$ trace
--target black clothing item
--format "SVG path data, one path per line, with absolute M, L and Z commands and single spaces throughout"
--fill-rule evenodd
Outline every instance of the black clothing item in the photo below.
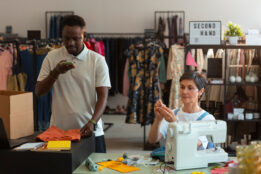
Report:
M 178 36 L 177 32 L 178 28 L 177 30 L 178 25 L 177 24 L 177 20 L 178 16 L 173 16 L 171 20 L 171 24 L 170 37 L 171 35 L 170 40 L 170 45 L 172 45 L 176 43 L 177 43 L 177 38 L 178 40 L 177 36 Z
M 106 153 L 106 147 L 104 135 L 100 136 L 95 137 L 95 152 L 98 153 Z
M 157 35 L 156 35 L 159 40 L 159 41 L 163 43 L 164 41 L 164 36 L 165 24 L 162 17 L 160 17 L 159 20 L 158 24 L 158 28 Z

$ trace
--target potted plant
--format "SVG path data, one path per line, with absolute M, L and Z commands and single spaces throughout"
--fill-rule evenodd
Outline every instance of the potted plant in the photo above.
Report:
M 236 45 L 238 40 L 238 36 L 239 37 L 243 36 L 243 34 L 242 30 L 240 26 L 236 24 L 231 23 L 233 22 L 228 22 L 227 27 L 225 31 L 224 36 L 228 39 L 230 44 L 232 45 Z

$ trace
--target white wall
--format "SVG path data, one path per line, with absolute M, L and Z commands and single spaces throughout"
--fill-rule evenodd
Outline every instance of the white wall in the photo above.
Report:
M 188 32 L 188 21 L 193 20 L 221 20 L 224 26 L 229 21 L 242 25 L 243 29 L 254 28 L 261 29 L 261 9 L 261 0 L 196 0 L 0 0 L 0 32 L 5 32 L 5 25 L 13 25 L 13 33 L 17 33 L 21 36 L 26 36 L 27 30 L 42 30 L 42 37 L 45 37 L 45 11 L 63 11 L 70 10 L 75 11 L 75 13 L 85 18 L 87 22 L 87 32 L 143 32 L 145 28 L 154 28 L 154 11 L 163 10 L 184 10 L 186 17 L 186 32 Z

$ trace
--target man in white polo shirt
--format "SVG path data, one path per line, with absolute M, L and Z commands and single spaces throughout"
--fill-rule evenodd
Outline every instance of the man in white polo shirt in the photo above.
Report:
M 106 105 L 109 87 L 111 87 L 108 68 L 104 57 L 88 49 L 85 45 L 83 41 L 85 29 L 85 22 L 82 17 L 75 15 L 71 15 L 64 17 L 62 24 L 62 36 L 64 44 L 64 47 L 49 52 L 44 61 L 38 78 L 35 91 L 37 96 L 43 95 L 53 89 L 52 108 L 52 112 L 50 125 L 53 125 L 64 130 L 73 129 L 81 129 L 81 136 L 89 136 L 95 133 L 95 141 L 96 152 L 106 152 L 106 149 L 103 129 L 101 117 Z

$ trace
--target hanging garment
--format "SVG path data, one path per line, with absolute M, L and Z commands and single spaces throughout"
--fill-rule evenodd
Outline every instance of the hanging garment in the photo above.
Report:
M 26 82 L 27 78 L 27 75 L 23 72 L 19 72 L 17 75 L 17 79 L 19 86 L 19 91 L 25 91 Z
M 193 56 L 192 56 L 190 52 L 188 52 L 186 56 L 186 66 L 191 66 L 198 67 L 198 65 L 195 60 Z
M 56 17 L 55 16 L 51 16 L 50 18 L 49 25 L 49 38 L 55 38 L 55 23 Z
M 197 67 L 198 70 L 202 71 L 203 69 L 203 67 L 206 61 L 204 58 L 203 50 L 201 49 L 196 49 L 198 50 L 192 49 L 191 51 L 192 57 L 194 57 L 198 66 Z
M 8 85 L 7 89 L 9 90 L 16 91 L 25 91 L 25 87 L 27 78 L 27 76 L 22 70 L 22 65 L 21 63 L 20 52 L 18 48 L 16 52 L 14 49 L 14 53 L 13 55 L 14 59 L 13 60 L 12 75 L 9 75 L 8 80 Z M 17 62 L 16 64 L 13 62 Z
M 109 91 L 109 95 L 112 96 L 116 95 L 118 93 L 123 93 L 123 80 L 124 70 L 126 59 L 126 57 L 125 52 L 134 41 L 138 39 L 139 38 L 105 38 L 107 39 L 103 39 L 105 56 L 106 62 L 109 68 L 110 77 L 111 83 L 111 88 Z
M 61 34 L 60 32 L 61 30 L 62 21 L 61 20 L 61 16 L 59 15 L 57 15 L 56 20 L 56 25 L 55 23 L 56 27 L 55 30 L 56 28 L 55 33 L 55 38 L 60 38 Z
M 180 107 L 181 105 L 179 90 L 179 80 L 182 75 L 184 72 L 184 47 L 179 45 L 172 45 L 169 51 L 169 55 L 167 69 L 167 80 L 172 80 L 170 92 L 169 102 L 169 106 L 168 107 L 172 109 Z
M 166 83 L 167 82 L 166 71 L 166 67 L 165 62 L 164 55 L 163 53 L 160 57 L 160 61 L 159 59 L 160 63 L 159 70 L 159 82 L 162 83 Z
M 126 59 L 126 61 L 124 69 L 123 84 L 123 94 L 124 96 L 128 96 L 128 94 L 130 86 L 129 76 L 128 72 L 129 64 L 129 59 Z
M 101 41 L 97 41 L 98 46 L 99 44 L 98 49 L 98 53 L 104 56 L 105 56 L 104 45 L 105 44 Z
M 172 17 L 171 22 L 170 38 L 170 45 L 172 45 L 176 43 L 177 43 L 177 35 L 178 37 L 177 32 L 178 29 L 177 26 L 178 28 L 177 23 L 177 18 L 178 18 L 176 15 Z
M 8 84 L 8 78 L 11 74 L 12 75 L 13 58 L 13 50 L 12 46 L 7 47 L 9 48 L 4 48 L 0 53 L 0 90 L 7 90 Z
M 37 98 L 38 107 L 37 105 L 38 113 L 38 127 L 40 131 L 46 130 L 49 126 L 51 113 L 52 95 L 52 91 L 51 91 L 47 93 L 47 94 Z M 21 55 L 22 65 L 24 71 L 27 75 L 26 90 L 27 91 L 34 91 L 35 86 L 34 81 L 33 64 L 33 60 L 35 57 L 31 54 L 29 50 L 24 50 L 26 51 L 21 51 Z M 36 56 L 36 78 L 38 77 L 41 67 L 42 63 L 44 59 L 47 54 L 47 52 L 45 52 L 45 54 Z
M 19 91 L 19 89 L 17 77 L 15 73 L 13 75 L 12 73 L 9 77 L 8 75 L 8 79 L 7 90 L 14 91 Z
M 84 43 L 88 49 L 94 51 L 94 49 L 89 41 L 84 41 Z
M 169 44 L 169 39 L 170 35 L 169 30 L 170 32 L 169 27 L 170 29 L 169 24 L 169 18 L 165 19 L 164 20 L 165 25 L 164 36 L 164 42 L 163 42 L 166 46 L 168 49 L 170 45 Z
M 132 45 L 129 50 L 129 58 L 128 56 L 129 61 L 130 81 L 130 87 L 128 104 L 127 109 L 127 114 L 126 123 L 140 123 L 143 125 L 152 124 L 155 116 L 154 113 L 154 105 L 159 98 L 158 77 L 158 70 L 159 60 L 163 53 L 163 49 L 155 46 L 151 46 L 145 49 L 143 48 L 140 49 L 136 48 Z
M 183 36 L 183 18 L 181 17 L 179 17 L 179 36 Z
M 159 38 L 159 41 L 163 43 L 164 41 L 164 36 L 166 28 L 165 27 L 165 22 L 163 18 L 161 16 L 158 21 L 158 28 L 157 35 L 156 33 L 158 40 Z

